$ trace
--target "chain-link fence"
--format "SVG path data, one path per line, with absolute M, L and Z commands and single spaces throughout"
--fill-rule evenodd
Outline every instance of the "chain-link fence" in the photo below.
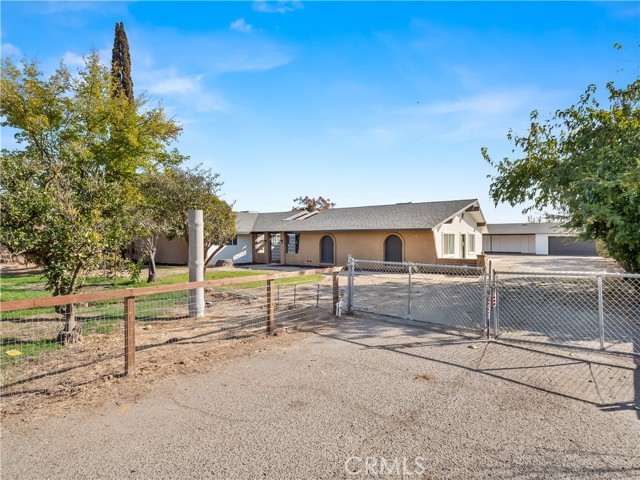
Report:
M 572 347 L 593 349 L 619 353 L 640 355 L 640 275 L 621 274 L 526 272 L 494 272 L 492 284 L 496 295 L 493 330 L 496 337 L 504 339 L 523 340 Z
M 475 267 L 403 263 L 350 259 L 348 267 L 350 292 L 349 297 L 349 309 L 358 311 L 403 318 L 450 327 L 484 331 L 486 327 L 486 312 L 487 276 L 484 268 Z
M 0 384 L 4 394 L 27 390 L 43 391 L 61 382 L 80 384 L 98 377 L 123 374 L 123 356 L 130 371 L 133 367 L 132 362 L 139 366 L 151 363 L 161 363 L 168 354 L 173 359 L 218 347 L 223 343 L 315 322 L 330 315 L 334 306 L 336 283 L 329 274 L 340 269 L 325 269 L 312 272 L 325 274 L 321 282 L 307 283 L 294 277 L 306 272 L 277 273 L 272 280 L 254 281 L 250 278 L 210 281 L 214 286 L 205 286 L 205 308 L 202 317 L 193 318 L 188 284 L 159 287 L 174 290 L 156 294 L 149 294 L 148 288 L 74 295 L 72 316 L 62 311 L 68 305 L 13 309 L 10 302 L 3 302 L 0 337 Z M 33 305 L 57 302 L 54 298 L 31 299 Z M 63 345 L 60 331 L 74 331 L 73 335 L 66 334 L 68 340 L 76 340 Z M 94 299 L 105 296 L 118 297 Z M 127 322 L 129 312 L 131 324 Z

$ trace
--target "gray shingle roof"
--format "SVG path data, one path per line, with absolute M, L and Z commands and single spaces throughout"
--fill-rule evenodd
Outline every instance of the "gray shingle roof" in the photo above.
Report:
M 299 232 L 322 231 L 375 230 L 407 230 L 411 229 L 430 230 L 462 210 L 473 204 L 477 204 L 477 200 L 473 199 L 447 201 L 412 203 L 331 209 L 319 212 L 306 218 L 292 219 L 296 212 L 259 213 L 253 227 L 253 232 Z
M 256 212 L 236 212 L 236 233 L 241 234 L 248 234 L 253 232 L 253 227 L 257 219 L 259 214 Z

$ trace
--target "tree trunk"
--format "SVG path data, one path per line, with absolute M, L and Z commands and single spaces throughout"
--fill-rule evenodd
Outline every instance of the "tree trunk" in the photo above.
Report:
M 153 251 L 149 253 L 148 257 L 149 263 L 148 276 L 147 283 L 155 283 L 157 271 L 155 261 L 155 249 L 153 249 Z
M 76 323 L 75 314 L 75 305 L 71 303 L 66 305 L 65 307 L 59 306 L 55 308 L 64 315 L 65 327 L 58 333 L 57 342 L 63 345 L 65 345 L 82 341 L 82 330 L 80 325 Z M 61 290 L 59 286 L 54 290 L 54 295 L 65 295 L 73 293 L 76 288 L 76 283 L 83 266 L 80 262 L 75 268 L 73 274 L 70 284 L 66 288 Z
M 67 304 L 62 311 L 65 319 L 65 328 L 59 332 L 57 338 L 57 342 L 64 345 L 80 342 L 82 339 L 82 330 L 80 325 L 75 320 L 75 304 Z
M 153 236 L 144 238 L 144 243 L 143 252 L 149 262 L 148 276 L 147 283 L 154 283 L 156 280 L 157 270 L 155 261 L 155 257 L 157 250 L 157 244 L 158 236 Z
M 203 270 L 203 274 L 206 275 L 207 267 L 215 255 L 223 249 L 225 245 L 223 244 L 224 245 L 219 245 L 206 259 L 204 263 Z M 207 251 L 211 247 L 206 247 Z

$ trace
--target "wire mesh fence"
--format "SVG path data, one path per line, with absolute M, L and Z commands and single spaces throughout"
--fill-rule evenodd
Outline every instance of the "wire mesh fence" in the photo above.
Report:
M 215 285 L 204 289 L 205 310 L 202 316 L 193 318 L 188 284 L 173 287 L 175 291 L 137 296 L 135 290 L 107 293 L 118 298 L 74 302 L 73 320 L 79 341 L 63 345 L 60 341 L 59 332 L 71 329 L 64 314 L 60 312 L 60 307 L 28 308 L 6 311 L 7 302 L 3 304 L 0 335 L 1 361 L 0 385 L 4 393 L 21 389 L 25 387 L 42 389 L 61 381 L 59 374 L 65 373 L 65 378 L 70 379 L 69 373 L 82 369 L 82 379 L 89 379 L 93 376 L 119 375 L 123 373 L 123 357 L 127 358 L 125 345 L 130 340 L 138 366 L 152 357 L 159 358 L 168 354 L 173 358 L 215 348 L 225 343 L 315 322 L 331 314 L 335 292 L 331 271 L 340 269 L 323 269 L 324 277 L 320 282 L 309 283 L 277 284 L 275 280 L 234 282 L 214 281 Z M 131 302 L 133 329 L 127 333 L 127 300 Z M 293 277 L 301 273 L 296 272 L 273 275 L 273 277 Z M 38 299 L 33 302 L 46 301 L 51 303 L 54 299 Z
M 349 268 L 351 292 L 349 296 L 351 310 L 403 318 L 450 327 L 484 331 L 486 326 L 486 313 L 487 277 L 485 269 L 477 267 L 388 262 L 352 259 Z
M 67 327 L 64 313 L 53 307 L 3 312 L 0 336 L 1 352 L 0 360 L 1 364 L 0 383 L 3 387 L 26 382 L 31 379 L 43 379 L 48 376 L 68 372 L 81 367 L 88 367 L 115 359 L 123 354 L 122 347 L 124 336 L 123 315 L 124 309 L 122 300 L 104 300 L 74 304 L 75 331 L 79 333 L 78 342 L 64 345 L 58 339 L 59 334 Z
M 629 354 L 640 355 L 640 275 L 619 274 L 560 273 L 538 272 L 495 272 L 493 279 L 497 300 L 495 308 L 494 332 L 497 337 L 504 339 L 521 340 Z

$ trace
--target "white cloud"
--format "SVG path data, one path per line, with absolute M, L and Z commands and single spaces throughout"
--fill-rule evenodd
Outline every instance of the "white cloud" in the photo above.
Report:
M 63 56 L 62 61 L 68 66 L 80 66 L 84 65 L 84 60 L 82 55 L 79 55 L 73 52 L 67 51 Z
M 199 90 L 202 77 L 202 75 L 198 75 L 189 77 L 181 77 L 173 75 L 168 78 L 164 78 L 161 80 L 154 83 L 148 87 L 150 93 L 162 95 L 167 94 L 186 94 L 195 92 Z
M 0 48 L 2 57 L 21 57 L 22 53 L 20 49 L 10 43 L 3 43 Z
M 457 145 L 471 142 L 480 145 L 484 142 L 495 139 L 504 139 L 508 130 L 512 127 L 515 131 L 526 129 L 530 111 L 537 107 L 542 112 L 557 101 L 558 92 L 541 90 L 526 86 L 482 91 L 461 97 L 424 103 L 420 102 L 408 107 L 396 108 L 392 107 L 372 109 L 367 115 L 363 116 L 363 121 L 347 126 L 338 126 L 331 129 L 330 134 L 356 144 L 371 145 L 382 148 L 393 147 L 416 142 L 427 145 L 446 144 L 452 142 Z
M 496 116 L 510 113 L 519 109 L 531 97 L 536 93 L 531 89 L 524 88 L 502 91 L 486 92 L 468 97 L 445 102 L 440 102 L 420 107 L 416 111 L 428 114 L 459 114 L 489 116 Z
M 222 95 L 217 92 L 207 91 L 202 91 L 202 90 L 198 93 L 197 100 L 195 107 L 196 112 L 206 112 L 215 111 L 220 112 L 228 110 L 228 104 L 222 96 Z
M 132 53 L 132 64 L 147 69 L 155 65 L 171 65 L 183 72 L 204 74 L 208 76 L 217 76 L 227 73 L 264 71 L 273 69 L 289 63 L 294 57 L 295 47 L 276 41 L 254 29 L 251 35 L 238 35 L 228 29 L 204 35 L 182 34 L 172 30 L 162 30 L 146 32 L 144 38 L 137 38 L 137 50 Z M 138 58 L 144 59 L 141 63 Z M 198 48 L 192 47 L 198 44 Z M 201 54 L 207 52 L 206 56 Z
M 253 29 L 252 25 L 246 23 L 246 22 L 243 18 L 239 18 L 231 23 L 230 25 L 230 29 L 233 30 L 243 33 L 250 33 Z
M 265 13 L 279 13 L 283 14 L 289 12 L 300 9 L 303 9 L 304 7 L 301 1 L 279 1 L 271 2 L 264 0 L 257 0 L 253 2 L 253 10 Z
M 190 111 L 203 112 L 227 110 L 228 106 L 222 95 L 215 91 L 209 90 L 203 85 L 204 75 L 182 75 L 174 68 L 147 70 L 139 72 L 136 76 L 141 90 L 146 90 L 151 94 L 167 98 L 170 104 L 178 104 Z
M 264 50 L 255 49 L 257 51 L 242 50 L 238 50 L 234 52 L 230 52 L 226 55 L 219 58 L 213 68 L 213 73 L 218 75 L 229 72 L 247 72 L 266 71 L 289 63 L 291 59 L 290 55 L 285 52 Z

